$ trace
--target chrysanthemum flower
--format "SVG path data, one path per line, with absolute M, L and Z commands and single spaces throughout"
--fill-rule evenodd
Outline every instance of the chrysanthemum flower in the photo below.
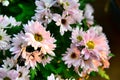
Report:
M 47 55 L 41 55 L 41 62 L 43 65 L 44 67 L 47 63 L 51 63 L 50 62 L 53 58 Z
M 22 50 L 22 48 L 27 46 L 27 44 L 24 39 L 23 36 L 24 38 L 24 33 L 22 31 L 16 35 L 14 35 L 14 37 L 12 39 L 12 45 L 11 43 L 12 47 L 11 46 L 10 50 L 12 53 L 13 54 L 20 54 Z
M 98 33 L 96 32 L 94 27 L 91 27 L 85 34 L 83 38 L 85 45 L 86 49 L 87 47 L 88 53 L 91 53 L 95 55 L 93 56 L 97 56 L 101 61 L 102 59 L 102 63 L 105 65 L 103 66 L 109 67 L 109 66 L 108 58 L 109 60 L 108 55 L 110 52 L 108 42 L 104 33 L 100 32 L 102 30 L 98 30 L 102 28 L 97 27 L 95 27 L 99 29 L 95 29 L 99 32 Z M 106 65 L 103 63 L 107 63 L 107 65 Z
M 45 28 L 47 25 L 48 24 L 52 21 L 52 12 L 51 14 L 50 10 L 46 10 L 44 11 L 43 11 L 35 13 L 35 16 L 31 17 L 35 20 L 36 20 L 42 24 L 44 24 Z
M 19 80 L 29 80 L 29 76 L 30 78 L 29 73 L 30 71 L 25 67 L 24 66 L 22 67 L 17 65 L 17 71 L 19 74 L 18 78 L 16 79 Z
M 21 22 L 17 22 L 14 17 L 10 16 L 12 17 L 8 17 L 5 15 L 6 16 L 0 15 L 0 28 L 9 28 L 10 27 L 11 29 L 11 26 L 18 26 L 22 23 Z
M 81 44 L 82 46 L 83 42 L 83 36 L 85 32 L 84 32 L 82 28 L 80 30 L 79 27 L 75 28 L 72 30 L 72 35 L 70 39 L 72 40 L 72 44 L 73 43 Z
M 56 45 L 54 43 L 56 40 L 52 37 L 50 36 L 50 32 L 45 30 L 45 29 L 40 23 L 36 21 L 37 22 L 30 21 L 32 22 L 28 22 L 28 25 L 24 25 L 25 35 L 24 40 L 25 38 L 26 43 L 27 41 L 29 46 L 30 44 L 33 48 L 34 47 L 35 50 L 38 50 L 36 49 L 41 48 L 41 52 L 45 54 L 47 53 L 53 56 L 55 55 L 53 51 L 55 49 Z
M 41 1 L 36 0 L 35 3 L 37 7 L 37 11 L 36 9 L 37 12 L 43 11 L 49 9 L 50 9 L 50 7 L 54 5 L 56 2 L 55 0 L 39 0 Z
M 6 60 L 3 60 L 3 64 L 4 63 L 2 66 L 4 69 L 9 70 L 13 68 L 13 66 L 14 68 L 17 62 L 12 56 L 12 58 L 8 58 L 8 56 Z
M 79 5 L 78 0 L 58 0 L 58 3 L 62 5 L 63 5 L 63 7 L 65 10 L 73 8 L 78 8 L 80 4 Z
M 18 72 L 14 70 L 9 70 L 9 71 L 3 68 L 0 68 L 0 80 L 16 80 L 18 76 Z
M 53 19 L 56 23 L 57 26 L 60 26 L 60 31 L 61 35 L 64 35 L 64 32 L 69 31 L 67 30 L 71 31 L 72 29 L 70 25 L 71 23 L 72 25 L 71 18 L 66 16 L 67 15 L 63 13 L 63 15 L 61 16 L 58 14 L 54 14 L 53 17 L 54 15 Z
M 10 48 L 10 42 L 11 38 L 10 37 L 6 32 L 7 31 L 0 28 L 0 50 L 6 50 Z
M 62 60 L 65 61 L 65 65 L 66 63 L 69 69 L 71 66 L 78 67 L 80 66 L 80 52 L 75 45 L 71 45 L 71 48 L 68 48 L 66 54 L 63 54 L 63 56 Z

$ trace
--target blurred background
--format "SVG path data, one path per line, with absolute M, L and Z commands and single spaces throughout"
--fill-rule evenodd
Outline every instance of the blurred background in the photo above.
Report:
M 91 3 L 93 7 L 95 12 L 94 13 L 95 19 L 99 25 L 100 24 L 102 27 L 103 25 L 103 30 L 107 37 L 109 41 L 110 49 L 111 47 L 111 52 L 115 54 L 115 57 L 111 58 L 110 62 L 111 64 L 110 63 L 110 68 L 108 69 L 106 69 L 107 74 L 109 75 L 111 80 L 120 80 L 120 0 L 94 0 L 96 1 Z M 99 76 L 96 78 L 91 80 L 103 80 L 105 79 L 99 78 Z

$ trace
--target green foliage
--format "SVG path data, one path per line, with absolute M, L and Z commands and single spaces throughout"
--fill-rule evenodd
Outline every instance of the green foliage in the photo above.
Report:
M 114 57 L 116 56 L 112 53 L 111 53 L 107 56 Z
M 106 79 L 106 80 L 110 80 L 110 78 L 102 68 L 99 68 L 98 74 L 102 77 Z
M 33 80 L 34 80 L 36 75 L 37 75 L 36 70 L 37 69 L 32 69 L 31 67 L 30 72 L 30 76 L 31 74 L 30 79 Z

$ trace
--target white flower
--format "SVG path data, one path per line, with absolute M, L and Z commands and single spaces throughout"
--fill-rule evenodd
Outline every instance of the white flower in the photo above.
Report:
M 94 23 L 94 18 L 93 14 L 94 10 L 90 4 L 87 4 L 85 8 L 84 16 L 87 20 L 87 23 L 91 25 Z
M 18 78 L 16 79 L 19 80 L 29 80 L 29 76 L 30 78 L 29 73 L 30 71 L 25 67 L 24 66 L 22 67 L 17 65 L 17 71 L 19 74 Z
M 17 60 L 16 62 L 12 56 L 12 58 L 8 58 L 8 56 L 6 60 L 3 60 L 3 64 L 4 63 L 2 66 L 4 69 L 9 70 L 13 68 L 14 67 L 15 67 Z
M 70 32 L 72 29 L 70 25 L 71 23 L 72 25 L 71 18 L 72 17 L 67 17 L 67 15 L 63 13 L 63 15 L 61 17 L 59 14 L 55 14 L 53 15 L 53 19 L 56 23 L 57 26 L 60 26 L 60 34 L 63 35 L 65 34 L 63 33 L 69 30 Z
M 14 26 L 18 26 L 22 23 L 21 22 L 17 22 L 14 17 L 10 16 L 11 17 L 8 17 L 5 15 L 6 16 L 0 15 L 0 28 L 10 28 Z
M 55 78 L 54 74 L 52 74 L 46 78 L 48 79 L 46 80 L 55 80 Z
M 79 29 L 79 27 L 75 28 L 74 28 L 72 32 L 72 35 L 70 39 L 72 40 L 72 43 L 79 43 L 83 44 L 83 36 L 85 32 L 84 33 L 83 28 Z
M 51 14 L 50 10 L 46 10 L 44 11 L 43 11 L 35 13 L 35 16 L 31 17 L 35 20 L 36 20 L 42 24 L 44 24 L 45 27 L 48 27 L 46 25 L 50 23 L 52 20 L 52 12 Z
M 0 30 L 0 50 L 6 50 L 10 48 L 10 42 L 11 38 L 10 37 L 6 32 L 5 30 L 1 29 Z
M 50 8 L 52 6 L 57 2 L 54 0 L 39 0 L 41 1 L 37 0 L 35 2 L 35 3 L 37 7 L 37 11 L 36 9 L 37 12 L 43 11 Z
M 2 3 L 3 6 L 8 6 L 9 5 L 9 1 L 7 0 L 3 0 Z

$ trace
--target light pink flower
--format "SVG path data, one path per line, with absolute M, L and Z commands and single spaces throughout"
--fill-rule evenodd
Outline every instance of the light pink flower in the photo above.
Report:
M 0 80 L 7 80 L 5 79 L 10 80 L 16 80 L 18 76 L 18 72 L 14 70 L 9 70 L 9 71 L 3 68 L 0 68 Z
M 30 71 L 25 67 L 24 66 L 22 67 L 17 65 L 17 71 L 19 74 L 18 78 L 16 79 L 19 80 L 29 80 L 29 76 L 30 78 L 29 73 Z
M 80 4 L 79 5 L 78 0 L 58 0 L 58 3 L 62 5 L 63 5 L 63 7 L 65 10 L 73 8 L 78 8 Z
M 65 10 L 64 13 L 65 13 L 70 17 L 72 17 L 70 18 L 74 20 L 72 20 L 73 22 L 74 23 L 80 23 L 81 25 L 81 21 L 84 19 L 83 12 L 81 9 L 80 11 L 78 7 L 77 9 L 72 7 L 72 8 Z
M 29 52 L 23 53 L 22 57 L 23 55 L 23 59 L 24 58 L 26 59 L 25 64 L 28 68 L 29 67 L 35 68 L 36 64 L 37 66 L 37 62 L 40 63 L 41 62 L 41 58 L 40 57 L 41 53 L 39 51 L 35 51 L 33 52 Z M 24 55 L 25 55 L 26 56 L 24 56 Z
M 11 46 L 10 50 L 12 53 L 13 54 L 20 54 L 22 50 L 22 48 L 27 46 L 27 41 L 26 43 L 23 37 L 26 35 L 22 32 L 18 33 L 16 36 L 15 34 L 12 40 L 12 48 Z
M 60 31 L 61 35 L 64 35 L 64 32 L 69 31 L 67 30 L 71 31 L 72 29 L 70 25 L 71 24 L 72 24 L 70 17 L 67 17 L 66 14 L 62 13 L 64 14 L 61 16 L 58 14 L 54 14 L 53 17 L 54 15 L 53 19 L 56 23 L 57 26 L 60 26 Z
M 37 13 L 39 11 L 43 11 L 47 9 L 51 9 L 49 8 L 54 5 L 56 2 L 55 0 L 36 0 L 35 3 L 37 7 L 37 11 L 36 9 Z
M 14 68 L 17 62 L 12 56 L 12 58 L 8 58 L 8 56 L 6 60 L 3 60 L 3 64 L 4 63 L 2 66 L 4 69 L 9 70 L 13 68 L 13 66 Z
M 80 61 L 81 63 L 80 58 L 80 52 L 75 45 L 71 45 L 71 47 L 67 49 L 67 50 L 66 54 L 63 54 L 63 56 L 62 60 L 65 61 L 65 65 L 66 63 L 69 69 L 71 66 L 78 67 L 80 66 Z
M 45 24 L 43 25 L 47 27 L 47 23 L 48 25 L 52 20 L 52 12 L 51 14 L 50 10 L 46 10 L 39 12 L 35 13 L 35 16 L 31 17 L 35 20 L 36 20 L 42 24 Z
M 39 48 L 41 48 L 41 52 L 45 54 L 47 53 L 53 56 L 55 56 L 54 52 L 52 51 L 55 49 L 56 45 L 53 43 L 56 41 L 52 36 L 51 38 L 50 33 L 51 32 L 47 31 L 46 30 L 40 23 L 36 21 L 37 22 L 30 21 L 32 22 L 28 22 L 28 24 L 24 25 L 25 35 L 24 40 L 25 38 L 26 43 L 27 41 L 29 46 L 30 44 L 33 48 L 34 47 L 35 50 Z
M 99 57 L 99 60 L 101 60 L 105 67 L 109 67 L 109 61 L 108 63 L 109 58 L 108 55 L 110 52 L 108 42 L 104 33 L 103 34 L 101 30 L 98 30 L 102 28 L 98 27 L 94 28 L 95 27 L 91 27 L 85 34 L 83 38 L 85 45 L 86 49 L 87 47 L 88 53 L 90 53 L 94 54 L 94 57 L 96 55 L 98 59 Z M 94 31 L 96 30 L 99 32 Z M 95 29 L 97 28 L 98 28 L 99 29 Z M 105 64 L 106 62 L 106 66 Z

